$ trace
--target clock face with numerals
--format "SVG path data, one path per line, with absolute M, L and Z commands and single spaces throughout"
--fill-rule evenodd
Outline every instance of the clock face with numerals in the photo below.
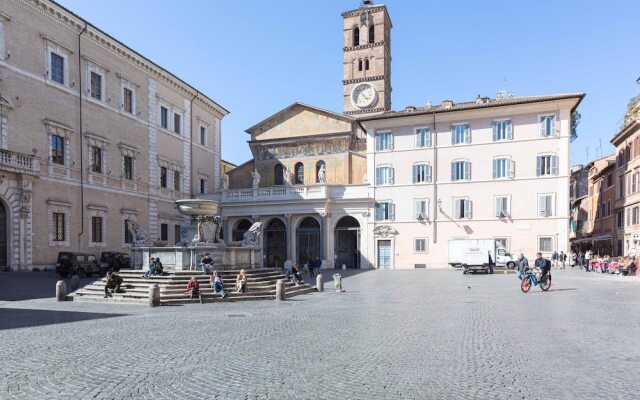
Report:
M 376 102 L 378 95 L 377 91 L 373 85 L 367 83 L 363 83 L 355 87 L 352 92 L 351 97 L 352 102 L 357 108 L 363 109 L 372 106 Z

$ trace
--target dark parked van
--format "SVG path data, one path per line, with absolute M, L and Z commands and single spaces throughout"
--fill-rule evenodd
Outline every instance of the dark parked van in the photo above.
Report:
M 71 252 L 59 252 L 56 267 L 56 272 L 62 277 L 67 277 L 71 275 L 77 275 L 81 277 L 94 274 L 102 276 L 102 275 L 106 274 L 107 268 L 101 267 L 95 255 L 89 253 Z
M 108 270 L 116 271 L 120 271 L 120 269 L 128 269 L 132 267 L 131 260 L 130 256 L 127 253 L 110 251 L 105 251 L 101 253 L 100 262 L 102 267 Z

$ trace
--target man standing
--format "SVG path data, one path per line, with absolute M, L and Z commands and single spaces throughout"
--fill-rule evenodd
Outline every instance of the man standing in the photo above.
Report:
M 526 269 L 529 267 L 527 258 L 522 254 L 521 252 L 518 258 L 518 273 L 517 275 L 520 280 L 523 280 L 525 275 Z
M 567 257 L 563 250 L 561 251 L 559 255 L 559 260 L 561 264 L 561 268 L 564 269 L 565 269 Z
M 557 251 L 554 251 L 551 258 L 553 265 L 553 267 L 558 267 L 558 255 Z

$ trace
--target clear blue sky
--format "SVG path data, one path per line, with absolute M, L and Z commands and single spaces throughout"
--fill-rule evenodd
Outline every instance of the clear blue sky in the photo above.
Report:
M 576 0 L 481 1 L 473 0 L 439 1 L 387 0 L 387 4 L 394 26 L 392 33 L 392 77 L 394 109 L 451 99 L 455 101 L 470 101 L 478 94 L 494 97 L 506 78 L 506 88 L 519 96 L 582 91 L 588 94 L 580 109 L 582 116 L 578 138 L 572 145 L 572 163 L 585 162 L 587 147 L 592 160 L 601 139 L 604 156 L 614 151 L 609 141 L 625 111 L 628 100 L 640 91 L 635 81 L 640 75 L 640 55 L 637 30 L 640 12 L 640 0 L 615 0 L 604 2 Z M 135 1 L 131 0 L 59 0 L 63 5 L 196 87 L 232 112 L 223 121 L 223 158 L 239 164 L 250 158 L 245 129 L 296 101 L 342 112 L 342 12 L 359 7 L 359 0 L 306 1 L 298 0 L 195 0 L 178 2 L 174 0 Z

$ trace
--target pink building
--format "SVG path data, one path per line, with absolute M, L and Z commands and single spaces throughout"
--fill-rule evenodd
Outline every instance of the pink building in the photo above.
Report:
M 514 253 L 523 253 L 532 259 L 539 250 L 547 256 L 554 251 L 568 250 L 569 219 L 570 137 L 571 115 L 583 98 L 583 93 L 526 97 L 501 96 L 495 99 L 477 97 L 476 101 L 456 104 L 448 100 L 437 106 L 409 107 L 402 111 L 367 116 L 360 119 L 368 134 L 367 161 L 371 195 L 375 200 L 370 211 L 373 216 L 368 225 L 369 259 L 379 268 L 447 267 L 449 240 L 468 238 L 496 238 Z

